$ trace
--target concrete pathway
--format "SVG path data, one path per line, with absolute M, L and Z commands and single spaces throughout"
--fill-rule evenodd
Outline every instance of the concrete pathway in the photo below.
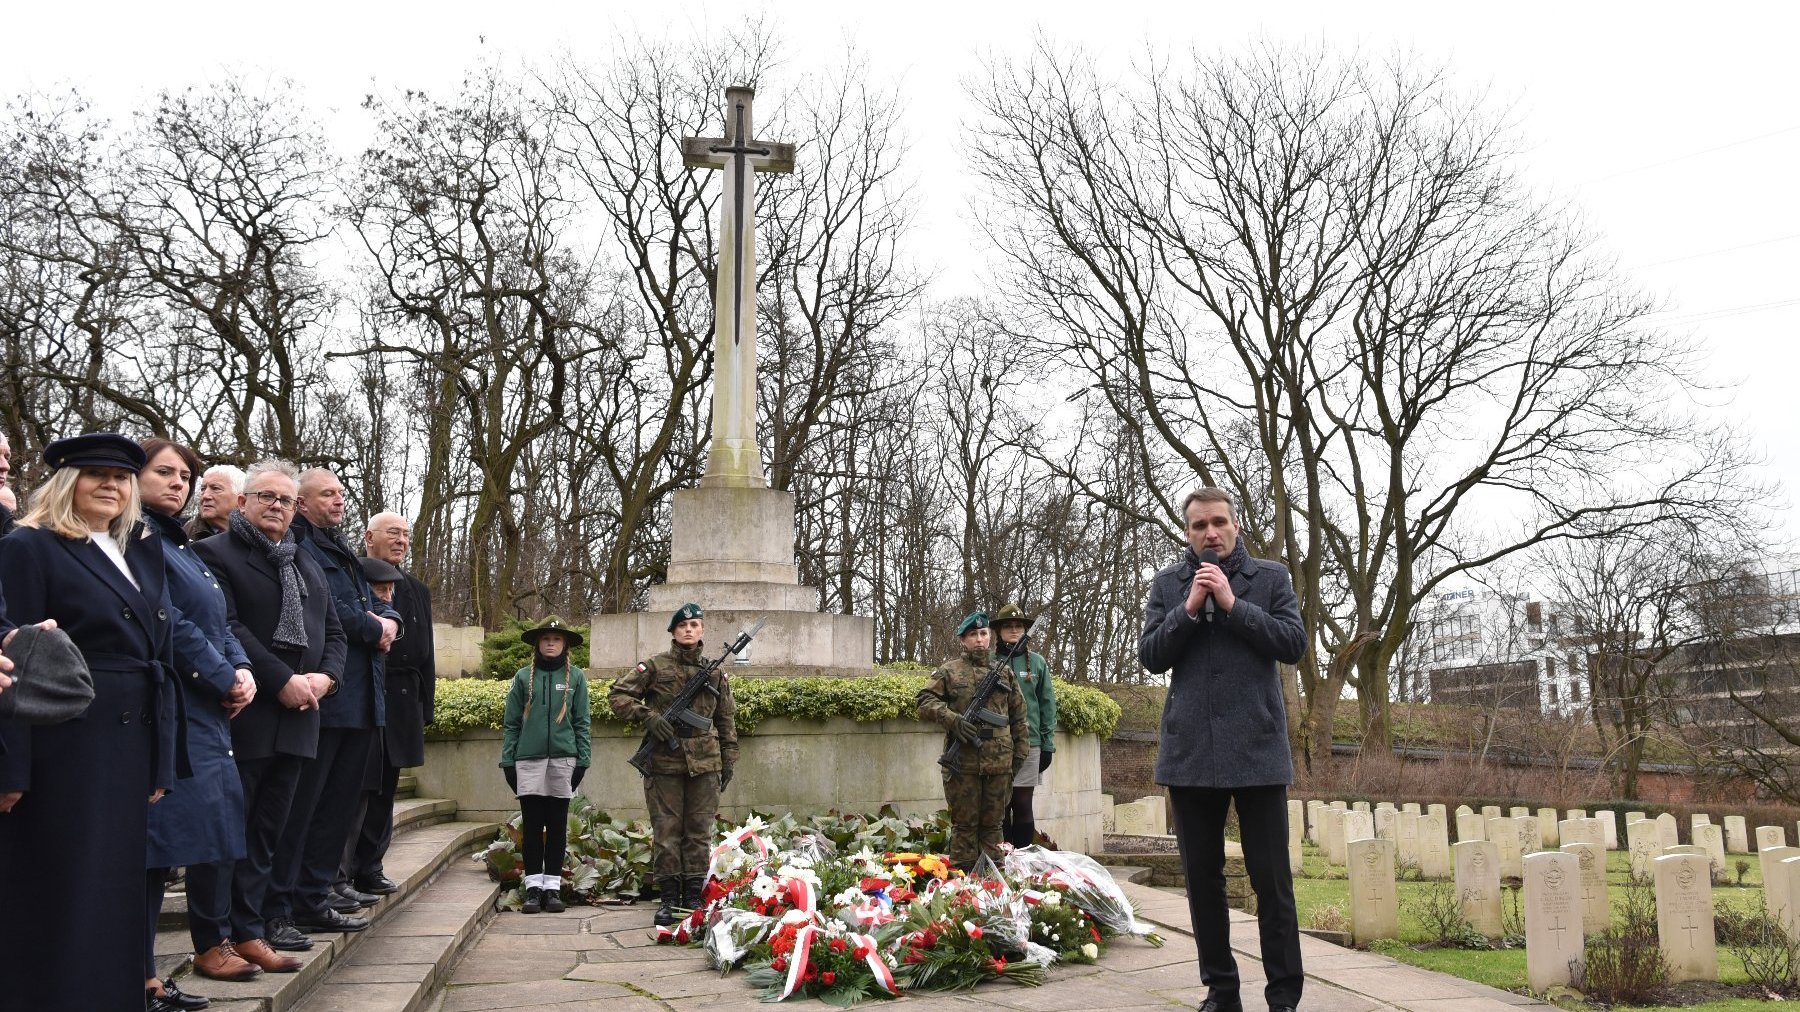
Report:
M 740 972 L 724 977 L 707 968 L 698 949 L 654 945 L 647 936 L 651 907 L 574 907 L 561 915 L 501 913 L 452 968 L 449 984 L 430 1007 L 437 1012 L 563 1012 L 584 1007 L 620 1012 L 677 1009 L 745 1010 L 777 1007 L 759 1002 Z M 1160 949 L 1138 940 L 1117 940 L 1098 965 L 1054 967 L 1045 986 L 1033 989 L 990 983 L 971 993 L 868 1002 L 865 1008 L 956 1009 L 983 1006 L 1050 1012 L 1195 1008 L 1203 998 L 1185 900 L 1179 895 L 1127 883 L 1123 888 L 1168 942 Z M 1310 938 L 1302 940 L 1308 978 L 1301 1008 L 1307 1012 L 1366 1012 L 1377 1009 L 1402 1009 L 1408 1012 L 1533 1012 L 1546 1012 L 1541 1002 Z M 1233 942 L 1244 981 L 1243 996 L 1250 1012 L 1263 1009 L 1255 918 L 1233 913 Z M 822 1008 L 819 1002 L 791 1002 L 801 1007 Z

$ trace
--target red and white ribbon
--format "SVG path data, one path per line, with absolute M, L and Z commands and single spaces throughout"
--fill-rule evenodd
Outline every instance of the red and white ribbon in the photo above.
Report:
M 864 961 L 874 977 L 877 984 L 890 994 L 899 993 L 891 970 L 883 959 L 873 936 L 865 934 L 851 934 L 852 945 L 865 949 Z
M 872 898 L 867 898 L 855 905 L 852 909 L 851 914 L 859 923 L 865 926 L 877 926 L 894 921 L 896 917 L 886 905 L 880 901 Z
M 785 882 L 782 892 L 787 896 L 790 907 L 810 914 L 816 912 L 816 895 L 810 882 L 804 879 L 792 878 Z
M 816 928 L 809 924 L 802 928 L 796 933 L 794 945 L 790 958 L 787 978 L 780 997 L 783 1000 L 793 995 L 800 986 L 810 961 L 810 948 L 816 933 Z

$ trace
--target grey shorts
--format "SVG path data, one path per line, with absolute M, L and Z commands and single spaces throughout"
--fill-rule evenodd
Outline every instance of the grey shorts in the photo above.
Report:
M 576 761 L 574 757 L 519 759 L 515 764 L 517 779 L 517 796 L 534 795 L 561 798 L 569 798 L 573 796 L 572 776 Z
M 1039 769 L 1041 757 L 1041 748 L 1033 745 L 1029 750 L 1024 763 L 1019 770 L 1012 782 L 1012 787 L 1036 787 L 1042 785 L 1044 775 Z

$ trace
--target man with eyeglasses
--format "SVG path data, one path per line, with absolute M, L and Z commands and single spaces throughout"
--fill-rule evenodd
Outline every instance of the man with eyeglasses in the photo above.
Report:
M 304 950 L 312 942 L 289 925 L 265 920 L 265 905 L 278 841 L 290 823 L 291 807 L 303 771 L 318 752 L 321 701 L 334 693 L 344 665 L 347 644 L 321 568 L 296 545 L 290 529 L 297 506 L 298 472 L 286 461 L 266 461 L 251 468 L 236 509 L 228 516 L 228 533 L 192 544 L 225 595 L 231 629 L 249 657 L 257 690 L 250 704 L 231 721 L 232 750 L 245 795 L 246 854 L 233 871 L 230 937 L 238 954 L 269 972 L 297 972 L 302 962 L 275 950 Z
M 302 773 L 290 818 L 299 831 L 286 834 L 276 853 L 274 886 L 265 913 L 271 918 L 290 918 L 299 933 L 364 931 L 369 921 L 351 912 L 377 902 L 378 896 L 334 887 L 369 782 L 370 752 L 385 721 L 384 655 L 401 632 L 400 615 L 391 605 L 375 598 L 355 554 L 340 529 L 347 511 L 343 484 L 328 468 L 313 468 L 301 473 L 293 529 L 295 542 L 323 571 L 329 596 L 347 640 L 346 658 L 337 691 L 320 703 L 320 738 L 317 758 Z
M 398 513 L 382 512 L 371 518 L 362 538 L 366 564 L 376 559 L 401 575 L 391 583 L 391 603 L 400 614 L 403 627 L 417 632 L 394 641 L 385 661 L 386 722 L 372 756 L 379 779 L 378 785 L 365 793 L 365 805 L 359 828 L 346 851 L 341 880 L 353 889 L 366 894 L 386 895 L 398 888 L 384 873 L 383 860 L 392 836 L 392 816 L 400 769 L 424 764 L 424 729 L 433 721 L 436 677 L 433 637 L 424 633 L 432 627 L 430 591 L 423 582 L 399 568 L 410 546 L 410 523 Z M 372 584 L 379 598 L 383 588 Z

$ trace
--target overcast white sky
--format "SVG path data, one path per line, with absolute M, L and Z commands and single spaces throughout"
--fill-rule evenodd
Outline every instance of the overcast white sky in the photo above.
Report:
M 232 66 L 292 77 L 332 127 L 352 136 L 362 128 L 356 104 L 371 87 L 446 90 L 480 56 L 603 52 L 620 32 L 679 35 L 708 26 L 767 15 L 786 41 L 793 69 L 838 62 L 851 42 L 867 54 L 878 77 L 900 80 L 924 211 L 914 251 L 938 275 L 940 296 L 976 290 L 981 265 L 965 209 L 970 189 L 955 152 L 956 130 L 968 113 L 960 87 L 986 53 L 1021 53 L 1035 30 L 1082 44 L 1125 68 L 1147 42 L 1175 48 L 1231 46 L 1260 35 L 1385 51 L 1399 47 L 1451 65 L 1462 81 L 1513 103 L 1521 131 L 1531 144 L 1524 167 L 1543 190 L 1572 199 L 1643 285 L 1667 299 L 1667 325 L 1693 333 L 1710 352 L 1705 380 L 1732 387 L 1722 407 L 1753 436 L 1789 506 L 1800 504 L 1800 397 L 1793 388 L 1800 370 L 1800 187 L 1800 89 L 1793 70 L 1800 4 L 1522 3 L 1502 5 L 1323 3 L 1102 2 L 660 3 L 631 8 L 601 3 L 231 3 L 54 5 L 3 0 L 0 9 L 9 39 L 0 68 L 0 93 L 72 83 L 120 114 L 154 89 L 200 81 Z M 1783 526 L 1800 532 L 1791 509 Z

